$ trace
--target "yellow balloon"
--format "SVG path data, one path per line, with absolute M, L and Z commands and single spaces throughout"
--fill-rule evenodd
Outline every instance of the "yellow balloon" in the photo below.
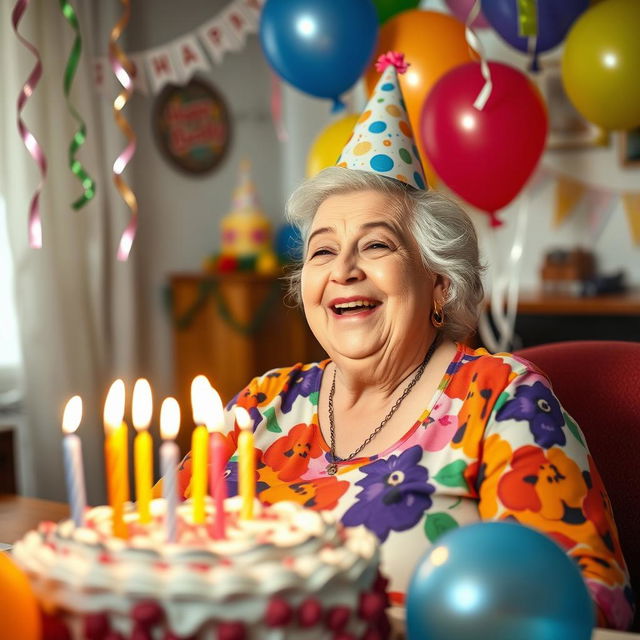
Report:
M 3 638 L 13 638 L 23 640 L 40 640 L 40 615 L 38 605 L 26 576 L 4 553 L 0 552 L 0 626 Z
M 352 133 L 359 116 L 355 114 L 350 114 L 331 123 L 317 135 L 313 142 L 307 157 L 306 173 L 307 177 L 312 177 L 324 169 L 335 165 L 342 150 L 348 141 Z
M 614 130 L 627 130 L 640 125 L 640 83 L 637 75 L 640 68 L 640 39 L 638 29 L 640 22 L 640 0 L 607 0 L 591 7 L 579 17 L 572 27 L 566 39 L 562 62 L 562 78 L 567 95 L 578 111 L 588 120 L 604 128 Z

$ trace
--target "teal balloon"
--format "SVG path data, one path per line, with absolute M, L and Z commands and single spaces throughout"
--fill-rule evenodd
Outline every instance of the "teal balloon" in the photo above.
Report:
M 420 561 L 411 579 L 407 594 L 407 632 L 410 640 L 590 640 L 595 620 L 594 606 L 577 564 L 549 537 L 531 528 L 512 522 L 480 522 L 449 531 L 441 537 Z
M 403 11 L 416 8 L 420 5 L 420 0 L 373 0 L 378 15 L 378 19 L 381 25 L 395 15 Z

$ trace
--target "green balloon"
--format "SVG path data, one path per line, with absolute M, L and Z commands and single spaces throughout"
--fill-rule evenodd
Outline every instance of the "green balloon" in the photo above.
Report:
M 420 4 L 420 0 L 373 0 L 378 16 L 380 24 L 382 24 L 395 15 L 403 11 L 415 8 Z

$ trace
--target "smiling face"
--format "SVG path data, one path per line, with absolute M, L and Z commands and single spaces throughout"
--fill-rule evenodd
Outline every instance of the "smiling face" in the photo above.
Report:
M 410 357 L 429 343 L 433 332 L 429 318 L 434 293 L 442 298 L 441 286 L 434 274 L 430 274 L 423 265 L 417 244 L 400 217 L 391 213 L 392 208 L 387 197 L 376 191 L 358 191 L 329 197 L 318 208 L 311 226 L 301 278 L 303 304 L 307 320 L 315 336 L 332 359 L 345 358 L 358 360 L 370 357 L 395 358 Z

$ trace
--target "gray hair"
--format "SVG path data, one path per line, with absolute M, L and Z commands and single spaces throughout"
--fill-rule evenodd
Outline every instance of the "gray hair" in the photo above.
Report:
M 333 195 L 372 190 L 384 193 L 391 201 L 390 213 L 408 221 L 407 227 L 417 241 L 425 267 L 429 272 L 443 276 L 450 281 L 445 302 L 445 324 L 441 331 L 448 338 L 459 341 L 469 337 L 476 330 L 480 307 L 484 295 L 481 276 L 484 267 L 480 264 L 477 234 L 472 222 L 463 209 L 450 199 L 437 192 L 417 190 L 398 181 L 368 172 L 331 167 L 306 180 L 291 195 L 286 206 L 286 218 L 300 230 L 303 245 L 300 263 L 294 266 L 289 276 L 289 293 L 296 304 L 301 305 L 301 273 L 306 251 L 307 240 L 314 216 L 322 202 Z

